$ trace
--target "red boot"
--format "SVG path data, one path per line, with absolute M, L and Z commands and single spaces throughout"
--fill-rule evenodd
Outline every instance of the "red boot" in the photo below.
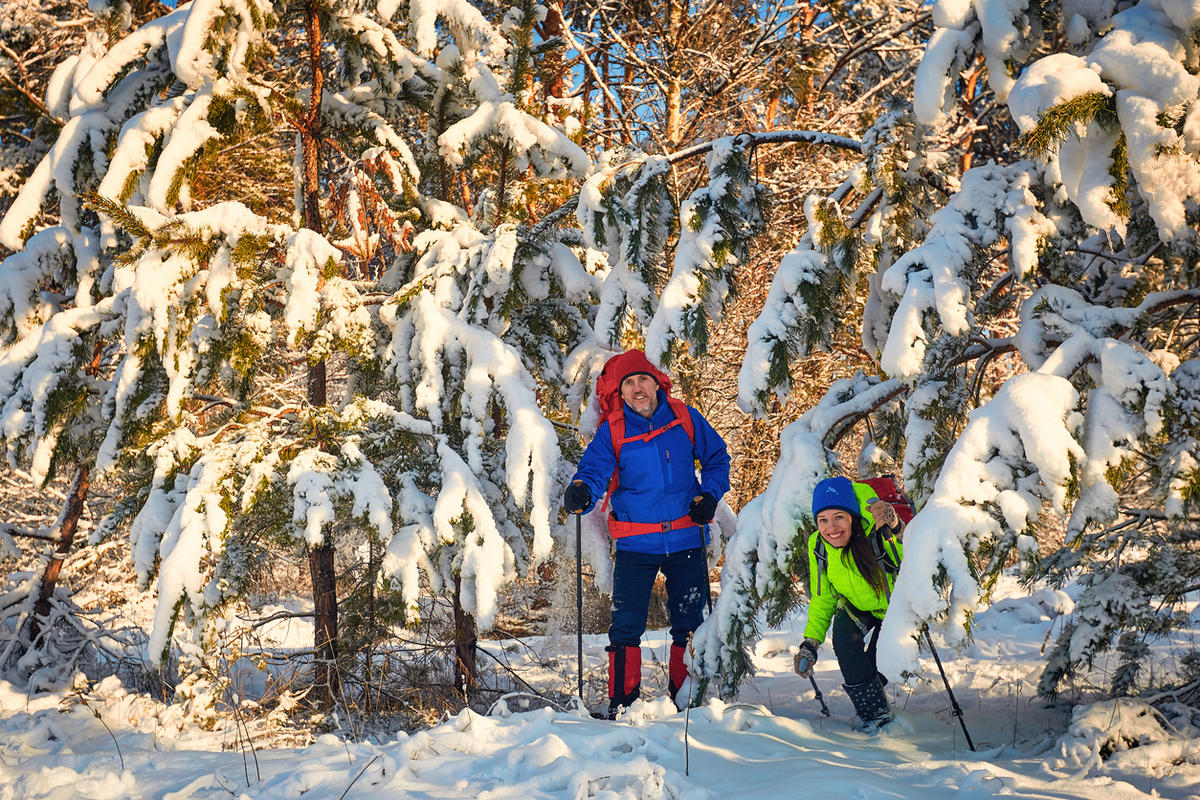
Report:
M 609 670 L 608 689 L 610 701 L 609 708 L 610 718 L 614 718 L 621 707 L 628 708 L 640 695 L 641 667 L 641 657 L 640 646 L 622 646 L 610 645 L 606 649 L 609 655 Z
M 670 650 L 669 663 L 669 693 L 672 701 L 676 701 L 676 697 L 688 677 L 688 670 L 684 660 L 686 650 L 685 646 L 673 643 Z

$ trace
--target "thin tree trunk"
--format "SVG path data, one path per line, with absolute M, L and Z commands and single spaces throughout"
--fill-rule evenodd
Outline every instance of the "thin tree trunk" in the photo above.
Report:
M 318 701 L 326 706 L 332 705 L 339 692 L 339 682 L 336 668 L 338 627 L 338 608 L 336 590 L 334 552 L 328 536 L 326 542 L 320 546 L 310 550 L 308 558 L 313 591 L 314 611 L 314 681 Z
M 463 609 L 461 601 L 461 576 L 455 576 L 454 585 L 453 605 L 455 625 L 455 671 L 454 675 L 455 685 L 466 693 L 476 687 L 478 680 L 476 657 L 477 643 L 477 630 L 475 618 Z
M 503 222 L 505 209 L 507 202 L 507 189 L 509 165 L 511 158 L 511 145 L 507 140 L 502 147 L 500 153 L 499 182 L 497 197 L 497 203 L 495 219 L 495 225 L 499 226 Z
M 34 606 L 34 613 L 30 620 L 30 641 L 35 640 L 41 631 L 42 621 L 48 618 L 50 611 L 50 600 L 53 595 L 64 562 L 71 549 L 83 510 L 90 483 L 90 474 L 88 468 L 79 465 L 59 516 L 56 535 L 57 543 L 54 554 L 43 571 L 40 582 L 38 596 Z
M 547 98 L 561 99 L 565 94 L 565 80 L 564 46 L 560 44 L 547 53 L 543 63 L 546 75 L 545 90 Z M 547 14 L 543 28 L 543 39 L 549 40 L 563 36 L 565 24 L 558 4 L 551 3 L 547 7 Z M 560 106 L 552 111 L 561 119 L 565 110 Z
M 314 681 L 318 702 L 326 707 L 332 705 L 339 689 L 336 667 L 338 628 L 338 613 L 335 566 L 332 533 L 328 533 L 322 545 L 310 549 L 308 556 L 314 603 Z M 319 152 L 321 132 L 321 103 L 324 79 L 321 58 L 322 35 L 316 5 L 310 4 L 305 9 L 307 38 L 312 82 L 310 105 L 300 131 L 303 154 L 304 225 L 318 234 L 324 233 L 320 209 Z M 327 386 L 326 365 L 324 361 L 309 367 L 307 378 L 307 399 L 313 407 L 327 404 Z
M 666 106 L 666 139 L 672 148 L 678 148 L 681 144 L 683 118 L 682 113 L 682 66 L 680 37 L 686 8 L 680 0 L 667 0 L 667 40 L 665 44 L 669 53 L 667 63 L 669 74 L 667 79 Z

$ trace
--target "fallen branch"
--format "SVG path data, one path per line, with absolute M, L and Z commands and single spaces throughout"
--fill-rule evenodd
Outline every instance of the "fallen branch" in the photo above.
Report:
M 48 529 L 42 528 L 35 531 L 19 527 L 15 525 L 4 523 L 0 523 L 0 536 L 9 536 L 17 538 L 24 538 L 50 542 L 56 542 L 57 538 L 47 533 Z

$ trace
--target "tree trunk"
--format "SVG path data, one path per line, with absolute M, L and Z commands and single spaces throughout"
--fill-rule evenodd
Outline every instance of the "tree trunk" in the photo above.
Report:
M 314 612 L 314 672 L 313 679 L 318 702 L 325 706 L 332 705 L 339 692 L 339 681 L 336 667 L 338 628 L 338 608 L 336 592 L 335 567 L 333 546 L 327 539 L 326 543 L 309 551 L 308 559 L 313 590 Z
M 667 65 L 668 69 L 666 103 L 666 138 L 671 148 L 678 148 L 681 144 L 683 119 L 682 110 L 682 66 L 680 37 L 686 8 L 680 0 L 667 0 L 667 39 L 665 43 L 668 53 Z
M 455 575 L 453 602 L 455 626 L 455 667 L 454 678 L 456 687 L 466 693 L 476 687 L 478 680 L 476 657 L 477 643 L 477 629 L 474 616 L 464 611 L 461 601 L 461 577 Z
M 58 519 L 55 536 L 57 543 L 54 554 L 43 571 L 40 582 L 38 596 L 34 606 L 34 614 L 29 623 L 30 641 L 34 641 L 41 632 L 42 621 L 48 617 L 50 612 L 50 600 L 53 595 L 64 560 L 70 551 L 82 512 L 90 483 L 90 474 L 87 467 L 79 465 Z
M 565 94 L 565 82 L 564 77 L 566 69 L 564 59 L 565 47 L 561 43 L 546 54 L 543 64 L 545 75 L 545 91 L 547 98 L 562 99 Z M 550 4 L 547 8 L 547 14 L 543 28 L 543 39 L 549 40 L 563 36 L 565 26 L 560 7 L 556 4 Z M 556 107 L 551 111 L 561 119 L 564 112 L 563 107 Z
M 332 705 L 339 691 L 336 667 L 338 628 L 338 613 L 335 566 L 332 533 L 328 533 L 321 545 L 310 550 L 308 556 L 314 603 L 314 681 L 317 703 L 327 707 Z M 303 161 L 304 218 L 306 227 L 319 234 L 324 234 L 320 209 L 319 151 L 321 135 L 321 118 L 320 111 L 324 79 L 321 58 L 322 35 L 316 5 L 310 4 L 305 9 L 306 29 L 312 83 L 310 105 L 300 130 Z M 326 366 L 324 361 L 308 367 L 307 398 L 313 407 L 327 404 Z

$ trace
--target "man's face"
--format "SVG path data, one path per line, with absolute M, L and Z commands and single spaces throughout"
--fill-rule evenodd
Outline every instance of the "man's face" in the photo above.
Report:
M 626 377 L 621 383 L 620 392 L 623 401 L 638 414 L 646 418 L 650 418 L 656 409 L 658 382 L 648 374 L 640 373 Z
M 852 516 L 842 509 L 826 509 L 817 514 L 816 521 L 819 533 L 826 542 L 833 547 L 842 548 L 848 543 L 852 532 Z

